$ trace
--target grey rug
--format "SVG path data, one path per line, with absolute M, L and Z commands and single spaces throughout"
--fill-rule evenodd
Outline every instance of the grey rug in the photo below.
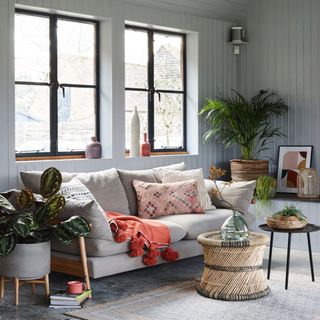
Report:
M 294 274 L 290 274 L 289 285 L 289 290 L 284 290 L 284 278 L 285 276 L 283 272 L 272 272 L 269 284 L 271 292 L 268 296 L 255 300 L 235 302 L 215 300 L 203 297 L 198 294 L 195 289 L 199 281 L 193 280 L 174 283 L 164 287 L 159 288 L 150 292 L 145 292 L 115 301 L 110 301 L 87 308 L 66 313 L 68 315 L 79 319 L 90 320 L 187 320 L 229 320 L 233 319 L 242 320 L 320 320 L 320 282 L 311 282 L 310 276 Z

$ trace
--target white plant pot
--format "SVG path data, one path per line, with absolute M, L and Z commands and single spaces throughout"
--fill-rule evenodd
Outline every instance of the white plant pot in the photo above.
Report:
M 46 242 L 26 244 L 17 244 L 15 248 L 12 253 L 5 257 L 0 257 L 0 275 L 7 277 L 17 277 L 22 280 L 29 280 L 41 278 L 45 275 L 50 273 L 51 264 L 51 260 L 50 241 Z

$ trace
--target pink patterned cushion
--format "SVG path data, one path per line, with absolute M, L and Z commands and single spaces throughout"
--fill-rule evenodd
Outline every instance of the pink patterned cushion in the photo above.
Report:
M 201 207 L 198 197 L 197 180 L 193 180 L 164 184 L 143 182 L 134 179 L 132 183 L 136 191 L 138 203 L 138 216 L 145 219 L 169 215 L 189 213 L 203 213 L 205 209 Z

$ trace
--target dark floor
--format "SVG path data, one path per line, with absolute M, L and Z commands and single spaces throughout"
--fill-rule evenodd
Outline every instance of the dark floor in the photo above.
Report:
M 150 290 L 179 280 L 183 280 L 195 278 L 200 278 L 203 268 L 202 261 L 203 257 L 197 257 L 171 263 L 124 273 L 118 275 L 92 280 L 93 295 L 93 299 L 86 302 L 86 306 L 103 302 L 107 300 L 125 297 L 131 294 Z M 4 299 L 0 300 L 0 320 L 42 320 L 53 319 L 66 320 L 71 318 L 64 315 L 62 310 L 57 311 L 48 308 L 48 304 L 43 296 L 43 288 L 39 285 L 37 288 L 37 294 L 32 297 L 30 285 L 21 286 L 20 303 L 18 307 L 14 305 L 14 292 L 12 283 L 6 283 L 6 290 Z M 309 274 L 309 264 L 307 252 L 292 252 L 292 272 Z M 53 273 L 50 276 L 51 291 L 64 288 L 67 281 L 72 279 L 72 277 Z M 273 269 L 284 270 L 285 266 L 286 251 L 279 249 L 274 249 Z M 316 276 L 320 277 L 320 254 L 315 254 L 314 257 Z
M 150 268 L 146 268 L 90 281 L 93 289 L 93 299 L 86 302 L 86 306 L 103 302 L 110 299 L 115 299 L 125 297 L 133 293 L 137 293 L 147 291 L 175 281 L 193 278 L 200 277 L 202 270 L 202 257 L 198 257 L 157 266 Z M 13 284 L 9 282 L 6 285 L 5 297 L 0 302 L 0 320 L 23 320 L 72 319 L 62 314 L 65 311 L 48 309 L 48 304 L 43 296 L 43 289 L 41 285 L 37 285 L 37 294 L 32 297 L 31 290 L 31 286 L 26 284 L 21 287 L 20 298 L 20 304 L 18 307 L 14 305 L 14 295 Z M 67 281 L 72 280 L 72 277 L 61 274 L 53 273 L 50 276 L 51 291 L 64 288 Z

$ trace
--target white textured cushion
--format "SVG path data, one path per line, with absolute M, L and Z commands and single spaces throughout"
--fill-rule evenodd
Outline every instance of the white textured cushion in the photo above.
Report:
M 61 218 L 65 220 L 72 216 L 77 215 L 83 217 L 91 226 L 91 232 L 89 235 L 89 237 L 98 239 L 109 240 L 113 239 L 111 230 L 107 219 L 104 211 L 101 207 L 97 202 L 94 197 L 90 191 L 81 181 L 75 178 L 70 181 L 62 184 L 60 192 L 66 199 L 66 204 L 60 215 Z
M 248 181 L 230 182 L 232 183 L 221 181 L 217 181 L 218 187 L 222 195 L 224 200 L 230 203 L 236 209 L 245 214 L 247 222 L 251 225 L 255 219 L 253 215 L 249 213 L 249 207 L 251 203 L 256 185 L 256 181 L 254 180 L 252 181 Z M 228 204 L 220 200 L 219 200 L 218 196 L 212 196 L 212 200 L 217 208 L 229 208 Z M 215 188 L 214 182 L 209 180 L 204 181 L 209 189 Z
M 204 180 L 203 173 L 203 171 L 200 167 L 199 169 L 183 171 L 169 170 L 163 170 L 162 175 L 162 183 L 182 182 L 180 181 L 196 180 L 197 182 L 198 196 L 201 206 L 207 210 L 216 208 L 212 204 L 212 202 L 207 190 Z
M 185 239 L 196 239 L 201 234 L 205 232 L 216 231 L 220 230 L 221 227 L 225 220 L 232 215 L 232 210 L 226 209 L 215 209 L 213 210 L 209 210 L 202 214 L 186 214 L 167 216 L 157 218 L 156 220 L 176 223 L 182 227 L 187 233 Z
M 166 166 L 158 167 L 152 169 L 154 173 L 154 174 L 159 182 L 163 181 L 162 180 L 162 176 L 163 172 L 167 170 L 171 170 L 184 171 L 186 168 L 186 166 L 184 162 L 180 162 L 182 163 L 178 163 Z

